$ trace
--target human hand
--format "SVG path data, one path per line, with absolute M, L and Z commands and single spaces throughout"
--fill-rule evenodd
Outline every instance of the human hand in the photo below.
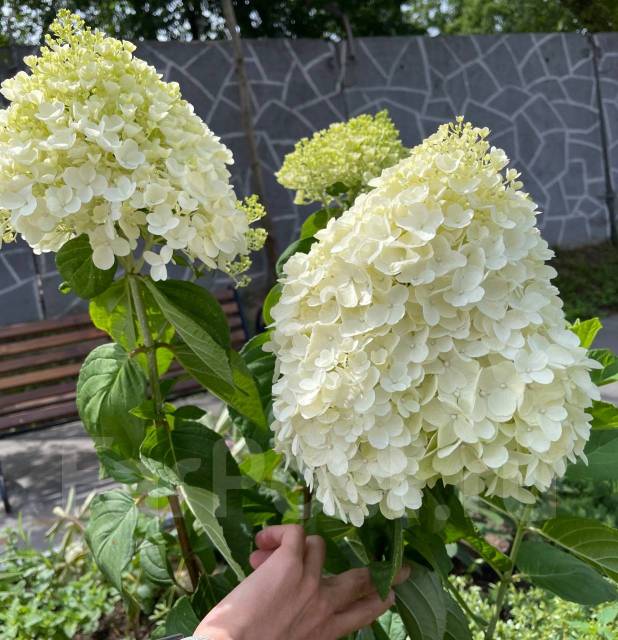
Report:
M 255 571 L 215 607 L 209 613 L 195 631 L 197 637 L 204 636 L 212 640 L 335 640 L 371 623 L 393 605 L 396 596 L 392 590 L 385 601 L 381 600 L 372 583 L 368 569 L 353 569 L 335 576 L 324 577 L 322 573 L 325 557 L 325 542 L 320 536 L 307 536 L 300 525 L 277 525 L 265 529 L 256 536 L 256 549 L 249 560 Z M 409 578 L 409 568 L 402 568 L 393 584 L 399 584 Z

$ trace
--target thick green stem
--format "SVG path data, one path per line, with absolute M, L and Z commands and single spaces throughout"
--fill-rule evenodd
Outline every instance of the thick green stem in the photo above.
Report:
M 158 426 L 164 426 L 165 419 L 162 412 L 163 400 L 161 394 L 156 357 L 156 350 L 152 336 L 137 277 L 133 275 L 129 275 L 129 285 L 136 315 L 142 333 L 144 350 L 146 354 L 148 366 L 149 378 L 153 400 L 155 416 L 155 421 Z
M 137 319 L 141 329 L 148 365 L 149 378 L 154 407 L 155 425 L 159 428 L 169 429 L 163 410 L 163 399 L 160 386 L 156 356 L 156 347 L 150 329 L 137 275 L 128 274 L 129 286 Z M 175 493 L 168 498 L 177 531 L 182 554 L 191 582 L 194 591 L 197 587 L 199 579 L 199 569 L 190 542 L 186 525 L 178 497 Z
M 302 516 L 303 522 L 306 526 L 311 517 L 312 507 L 312 493 L 308 486 L 303 482 L 303 507 Z
M 512 564 L 509 570 L 503 573 L 496 598 L 495 609 L 494 613 L 485 632 L 485 640 L 493 640 L 497 624 L 500 618 L 508 589 L 512 581 L 512 577 L 518 555 L 523 538 L 526 532 L 531 510 L 531 506 L 526 506 L 521 517 L 518 521 L 512 547 L 509 556 Z

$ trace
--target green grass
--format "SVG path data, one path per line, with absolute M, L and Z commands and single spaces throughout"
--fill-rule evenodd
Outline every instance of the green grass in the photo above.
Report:
M 568 321 L 573 321 L 578 318 L 584 319 L 618 312 L 618 248 L 608 243 L 599 245 L 569 250 L 556 250 L 556 257 L 550 262 L 558 272 L 558 276 L 553 283 L 559 288 Z

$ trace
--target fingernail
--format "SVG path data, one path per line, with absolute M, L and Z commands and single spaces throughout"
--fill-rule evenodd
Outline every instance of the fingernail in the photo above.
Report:
M 388 595 L 386 601 L 389 605 L 390 606 L 391 606 L 395 603 L 396 597 L 395 591 L 391 590 Z
M 405 581 L 410 577 L 411 573 L 411 567 L 408 565 L 404 565 L 402 568 L 402 577 L 403 581 Z

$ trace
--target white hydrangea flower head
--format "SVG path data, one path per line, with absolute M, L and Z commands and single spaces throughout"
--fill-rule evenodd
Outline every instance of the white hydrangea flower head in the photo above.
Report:
M 134 252 L 141 237 L 149 248 L 156 245 L 162 248 L 152 266 L 159 280 L 167 276 L 166 264 L 171 260 L 172 250 L 182 251 L 191 259 L 200 259 L 208 268 L 218 268 L 236 276 L 239 263 L 249 266 L 247 254 L 265 241 L 263 231 L 249 228 L 251 219 L 234 194 L 227 165 L 233 162 L 232 154 L 194 112 L 192 106 L 182 99 L 178 84 L 164 82 L 154 68 L 132 55 L 135 47 L 88 28 L 80 18 L 63 9 L 52 26 L 40 55 L 25 58 L 31 73 L 21 72 L 2 84 L 2 93 L 12 104 L 0 113 L 0 234 L 6 242 L 17 233 L 37 252 L 57 251 L 71 236 L 88 234 L 97 268 L 110 269 L 115 259 Z
M 592 418 L 585 411 L 599 395 L 588 374 L 595 365 L 567 326 L 557 289 L 550 282 L 557 272 L 544 263 L 553 255 L 534 224 L 537 210 L 502 151 L 488 145 L 486 131 L 459 120 L 454 124 L 442 126 L 403 160 L 372 181 L 373 190 L 358 197 L 351 208 L 318 233 L 308 254 L 294 254 L 285 265 L 281 298 L 271 311 L 274 323 L 269 347 L 277 356 L 273 427 L 278 448 L 299 466 L 327 513 L 360 525 L 374 504 L 390 519 L 421 506 L 423 489 L 440 480 L 469 494 L 486 494 L 532 501 L 531 487 L 546 491 L 555 477 L 564 474 L 567 462 L 582 457 Z
M 303 138 L 297 142 L 293 151 L 285 156 L 283 165 L 276 176 L 281 185 L 295 191 L 295 203 L 302 204 L 320 202 L 326 205 L 334 201 L 328 190 L 338 184 L 344 184 L 347 190 L 356 195 L 368 189 L 370 180 L 405 156 L 407 151 L 400 141 L 398 130 L 390 119 L 387 111 L 383 110 L 375 115 L 363 114 L 342 123 L 335 123 L 326 129 L 318 131 L 310 138 Z

